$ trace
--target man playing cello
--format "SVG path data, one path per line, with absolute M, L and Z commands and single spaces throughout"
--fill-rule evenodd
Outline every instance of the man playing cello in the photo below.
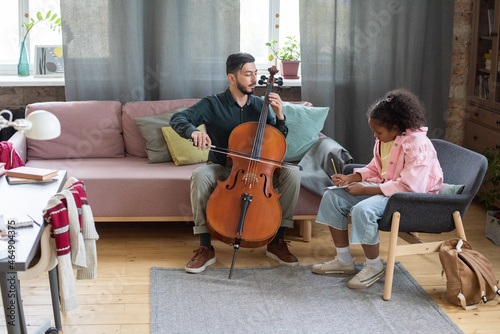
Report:
M 235 127 L 246 122 L 258 122 L 262 107 L 263 101 L 253 95 L 257 81 L 257 71 L 254 57 L 246 53 L 236 53 L 229 56 L 226 62 L 226 69 L 229 86 L 224 92 L 204 98 L 194 105 L 173 115 L 170 121 L 170 125 L 181 137 L 193 140 L 194 145 L 201 149 L 207 149 L 214 145 L 219 148 L 227 149 L 229 136 Z M 216 187 L 218 180 L 222 181 L 228 178 L 231 172 L 231 166 L 228 167 L 226 154 L 210 151 L 207 164 L 195 170 L 191 178 L 190 192 L 194 221 L 194 234 L 200 237 L 200 247 L 194 251 L 195 255 L 186 265 L 185 270 L 190 273 L 199 273 L 205 270 L 207 266 L 214 264 L 216 260 L 215 251 L 211 243 L 211 235 L 206 225 L 206 207 L 211 194 Z M 279 200 L 282 213 L 282 218 L 280 226 L 274 238 L 267 246 L 266 256 L 271 258 L 284 265 L 295 266 L 299 264 L 298 260 L 289 250 L 284 238 L 285 232 L 287 228 L 293 227 L 293 212 L 299 195 L 300 185 L 300 173 L 298 169 L 292 168 L 281 168 L 273 178 L 273 182 L 281 196 Z M 283 103 L 279 95 L 275 93 L 269 93 L 269 104 L 276 117 L 268 113 L 267 124 L 273 126 L 286 136 L 288 129 L 283 111 Z M 201 132 L 196 128 L 204 123 L 207 133 Z

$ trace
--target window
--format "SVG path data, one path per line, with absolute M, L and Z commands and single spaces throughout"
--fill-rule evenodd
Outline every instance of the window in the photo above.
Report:
M 20 48 L 19 50 L 20 42 L 24 36 L 24 32 L 21 28 L 22 22 L 28 22 L 30 18 L 36 18 L 36 13 L 41 12 L 44 16 L 49 10 L 56 14 L 60 17 L 60 0 L 2 0 L 0 6 L 2 14 L 2 20 L 0 20 L 0 31 L 3 31 L 0 35 L 0 43 L 2 51 L 0 54 L 0 74 L 16 74 Z M 30 70 L 32 73 L 34 60 L 34 50 L 36 45 L 62 45 L 62 35 L 58 30 L 54 31 L 44 22 L 40 22 L 31 30 L 26 39 L 29 58 L 30 58 Z M 29 18 L 25 18 L 25 13 L 29 13 Z
M 271 50 L 264 44 L 273 40 L 284 41 L 287 36 L 294 36 L 300 41 L 299 18 L 299 0 L 240 0 L 240 27 L 240 51 L 251 53 L 256 59 L 256 64 L 259 69 L 264 71 L 274 63 L 268 60 Z M 19 46 L 23 36 L 23 31 L 20 26 L 23 20 L 29 20 L 23 16 L 28 12 L 30 17 L 36 17 L 36 13 L 40 11 L 44 15 L 50 10 L 60 16 L 60 0 L 0 0 L 0 8 L 3 15 L 0 21 L 0 44 L 2 51 L 0 55 L 0 74 L 16 74 L 19 55 Z M 52 31 L 49 26 L 42 22 L 28 33 L 27 43 L 31 66 L 31 73 L 33 72 L 34 50 L 36 45 L 62 45 L 62 35 L 57 31 Z
M 261 70 L 268 70 L 266 69 L 275 63 L 268 60 L 271 50 L 264 44 L 271 41 L 276 40 L 282 45 L 287 36 L 295 36 L 298 41 L 300 41 L 299 19 L 299 0 L 240 0 L 240 51 L 252 54 L 256 59 L 257 68 Z

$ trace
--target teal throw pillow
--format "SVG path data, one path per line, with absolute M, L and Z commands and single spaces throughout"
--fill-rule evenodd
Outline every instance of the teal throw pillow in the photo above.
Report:
M 148 159 L 148 163 L 172 162 L 173 160 L 164 138 L 161 128 L 169 126 L 170 117 L 177 112 L 187 108 L 184 106 L 166 113 L 157 115 L 137 118 L 133 118 L 146 142 L 146 152 Z
M 288 134 L 286 140 L 287 148 L 284 161 L 291 162 L 295 162 L 300 161 L 313 144 L 319 140 L 319 133 L 322 129 L 329 111 L 329 107 L 308 107 L 301 105 L 284 102 L 283 107 L 283 112 L 286 117 L 286 120 L 288 128 Z
M 455 185 L 451 184 L 443 183 L 441 188 L 439 192 L 439 194 L 461 194 L 462 192 L 465 187 L 465 185 Z

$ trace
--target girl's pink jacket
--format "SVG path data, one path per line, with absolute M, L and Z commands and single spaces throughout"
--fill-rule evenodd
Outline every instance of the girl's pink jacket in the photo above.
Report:
M 374 157 L 368 165 L 362 168 L 353 169 L 355 173 L 359 173 L 362 177 L 362 181 L 381 183 L 380 188 L 385 196 L 390 196 L 395 193 L 400 192 L 433 193 L 438 193 L 443 183 L 443 173 L 436 152 L 432 143 L 427 136 L 427 126 L 415 131 L 408 130 L 395 138 L 388 161 L 385 182 L 381 176 L 380 142 L 377 138 L 374 148 Z

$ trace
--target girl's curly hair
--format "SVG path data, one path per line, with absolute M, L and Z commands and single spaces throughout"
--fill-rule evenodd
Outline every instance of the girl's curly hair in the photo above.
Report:
M 368 119 L 378 122 L 380 126 L 390 129 L 395 125 L 396 125 L 399 131 L 404 133 L 407 129 L 416 130 L 426 125 L 425 113 L 425 109 L 421 101 L 416 95 L 405 89 L 396 89 L 387 93 L 384 99 L 373 104 L 369 109 L 367 113 Z

